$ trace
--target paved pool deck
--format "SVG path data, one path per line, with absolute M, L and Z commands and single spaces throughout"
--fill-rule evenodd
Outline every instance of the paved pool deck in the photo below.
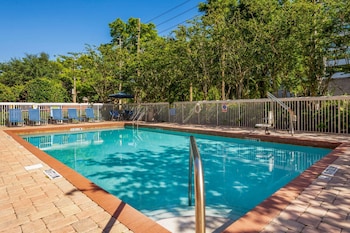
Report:
M 123 127 L 123 122 L 103 122 L 101 123 L 89 123 L 37 126 L 14 127 L 10 128 L 4 127 L 0 128 L 0 232 L 136 232 L 194 232 L 192 218 L 176 220 L 163 221 L 161 225 L 146 217 L 130 206 L 101 189 L 86 179 L 21 139 L 17 134 L 22 133 L 91 128 L 104 128 Z M 217 135 L 254 138 L 268 141 L 287 142 L 308 145 L 321 145 L 335 148 L 332 152 L 301 175 L 237 221 L 219 223 L 223 225 L 219 229 L 213 219 L 207 219 L 207 232 L 340 232 L 350 232 L 350 135 L 334 135 L 303 133 L 297 133 L 293 136 L 284 131 L 280 132 L 272 131 L 270 135 L 265 135 L 263 130 L 240 129 L 225 127 L 206 127 L 194 125 L 180 125 L 160 123 L 156 124 L 145 123 L 138 126 L 158 127 L 200 132 L 210 131 Z M 51 180 L 44 175 L 43 171 L 52 167 L 64 177 Z M 337 167 L 337 172 L 331 176 L 319 176 L 330 165 Z M 43 167 L 30 167 L 26 166 L 41 164 Z

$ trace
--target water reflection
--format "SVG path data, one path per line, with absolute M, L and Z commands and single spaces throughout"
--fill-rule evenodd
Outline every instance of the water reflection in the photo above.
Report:
M 54 134 L 38 136 L 24 136 L 23 138 L 38 148 L 44 150 L 51 150 L 75 146 L 87 146 L 91 144 L 99 144 L 103 143 L 101 136 L 101 131 L 94 131 L 92 132 L 79 132 L 59 134 Z

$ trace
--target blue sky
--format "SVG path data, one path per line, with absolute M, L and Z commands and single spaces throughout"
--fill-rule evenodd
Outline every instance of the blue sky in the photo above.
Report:
M 201 2 L 206 0 L 103 0 L 1 0 L 0 27 L 0 62 L 7 62 L 14 58 L 21 58 L 28 54 L 38 54 L 42 52 L 47 52 L 52 60 L 55 55 L 67 55 L 68 52 L 83 52 L 87 45 L 98 45 L 110 42 L 111 38 L 109 32 L 108 24 L 119 18 L 125 22 L 130 18 L 140 18 L 142 23 L 149 23 L 150 19 L 160 16 L 152 21 L 157 27 L 158 32 L 162 35 L 167 35 L 179 24 L 199 14 L 196 6 Z

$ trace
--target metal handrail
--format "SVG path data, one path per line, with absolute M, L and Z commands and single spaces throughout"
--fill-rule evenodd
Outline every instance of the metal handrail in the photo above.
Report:
M 201 158 L 196 144 L 195 138 L 192 136 L 190 136 L 190 143 L 189 168 L 188 191 L 188 196 L 189 206 L 193 205 L 192 204 L 192 170 L 194 165 L 194 172 L 195 206 L 195 219 L 196 233 L 204 233 L 206 228 L 205 211 L 205 199 L 204 184 L 204 180 L 202 164 Z
M 132 122 L 134 126 L 135 125 L 135 121 L 138 129 L 139 122 L 143 117 L 146 113 L 144 108 L 141 107 L 137 109 L 136 110 L 135 114 L 132 118 Z
M 291 134 L 293 137 L 294 133 L 294 128 L 293 123 L 294 113 L 291 108 L 276 97 L 272 94 L 269 92 L 267 92 L 267 94 L 268 98 L 276 102 L 289 113 L 290 117 L 289 115 L 290 122 L 289 122 Z

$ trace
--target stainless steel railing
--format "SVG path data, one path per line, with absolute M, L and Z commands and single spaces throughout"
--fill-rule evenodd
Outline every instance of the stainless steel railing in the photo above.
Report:
M 195 201 L 195 223 L 196 233 L 204 233 L 206 228 L 205 211 L 205 203 L 204 180 L 202 164 L 201 158 L 196 144 L 195 138 L 192 136 L 190 136 L 190 144 L 189 167 L 188 191 L 188 196 L 189 206 L 193 205 L 192 204 L 192 171 L 194 166 L 194 179 Z

